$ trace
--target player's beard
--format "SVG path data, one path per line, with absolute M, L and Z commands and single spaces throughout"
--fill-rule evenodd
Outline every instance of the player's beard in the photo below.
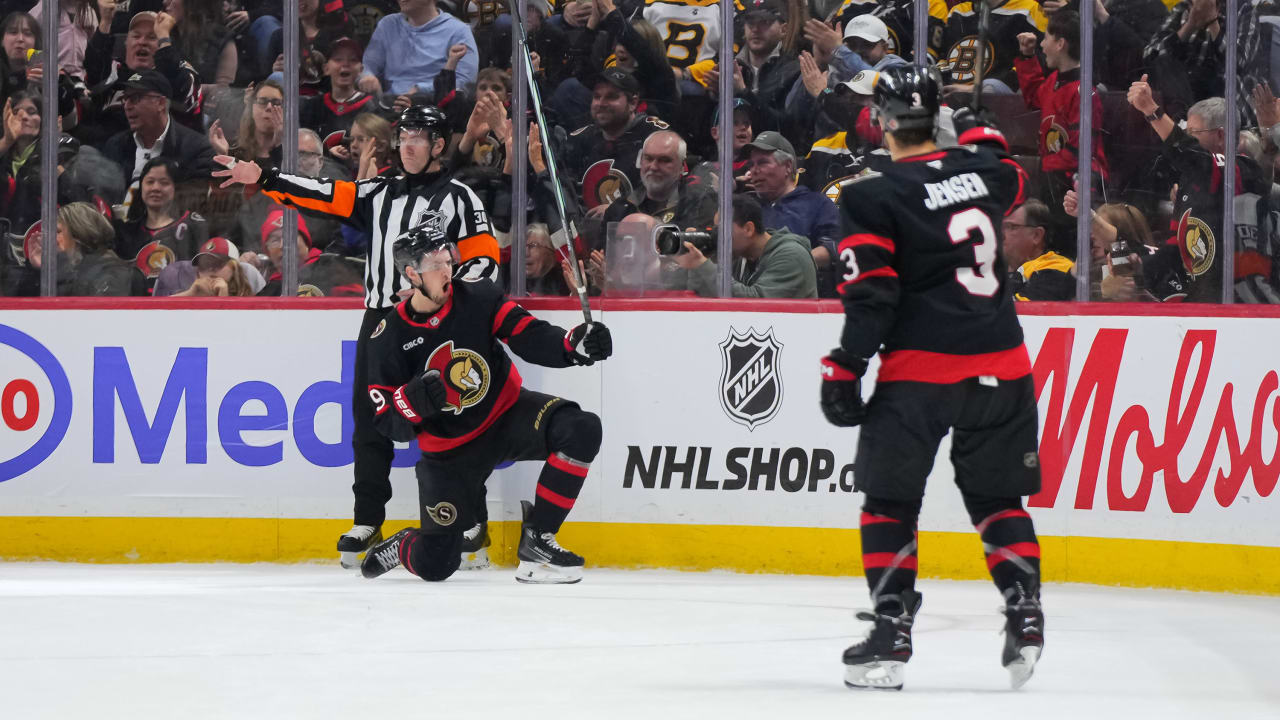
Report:
M 451 280 L 447 280 L 443 284 L 437 294 L 433 295 L 424 291 L 432 302 L 441 306 L 442 306 L 448 301 Z

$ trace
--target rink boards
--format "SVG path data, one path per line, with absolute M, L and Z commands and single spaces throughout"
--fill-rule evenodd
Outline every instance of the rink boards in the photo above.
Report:
M 123 301 L 110 305 L 7 301 L 0 327 L 0 558 L 113 562 L 294 561 L 331 558 L 336 535 L 349 526 L 351 467 L 348 408 L 359 310 L 346 301 L 250 302 Z M 634 300 L 607 302 L 596 314 L 614 330 L 615 358 L 590 368 L 550 370 L 520 364 L 526 386 L 572 399 L 604 418 L 604 444 L 561 539 L 596 565 L 859 575 L 857 524 L 861 497 L 851 490 L 856 431 L 829 427 L 819 414 L 817 361 L 837 339 L 843 319 L 834 303 Z M 1041 538 L 1048 580 L 1280 593 L 1280 528 L 1274 491 L 1280 471 L 1280 314 L 1258 309 L 1213 310 L 1140 306 L 1079 306 L 1063 304 L 1022 308 L 1040 401 L 1042 492 L 1028 501 Z M 944 440 L 935 465 L 921 521 L 921 575 L 960 578 L 985 577 L 983 554 L 955 489 Z M 527 463 L 497 472 L 488 485 L 496 558 L 511 561 L 519 499 L 531 497 L 539 465 Z M 417 519 L 413 448 L 398 450 L 388 530 Z M 569 327 L 582 316 L 558 301 L 529 301 L 539 316 Z

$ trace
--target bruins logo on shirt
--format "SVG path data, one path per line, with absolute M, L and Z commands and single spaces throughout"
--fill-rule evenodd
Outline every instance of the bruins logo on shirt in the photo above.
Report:
M 620 170 L 614 167 L 614 159 L 604 159 L 593 163 L 583 175 L 582 184 L 583 201 L 587 209 L 601 205 L 607 205 L 620 198 L 625 198 L 631 194 L 632 186 L 629 178 Z
M 1046 151 L 1050 154 L 1057 153 L 1063 150 L 1067 147 L 1068 137 L 1067 131 L 1053 119 L 1050 119 L 1048 130 L 1044 134 L 1044 144 Z
M 963 38 L 953 45 L 948 52 L 946 63 L 949 67 L 953 81 L 958 83 L 974 81 L 979 45 L 979 36 L 971 35 Z M 984 77 L 989 77 L 994 64 L 994 58 L 995 50 L 993 44 L 988 40 L 985 51 L 985 64 Z
M 446 341 L 433 350 L 426 364 L 426 369 L 434 369 L 438 371 L 446 387 L 446 403 L 443 409 L 458 414 L 467 408 L 480 402 L 486 395 L 491 383 L 491 373 L 483 357 L 475 352 L 465 348 L 455 348 L 453 341 Z
M 1198 277 L 1208 271 L 1213 265 L 1216 255 L 1216 239 L 1209 225 L 1200 219 L 1191 216 L 1191 210 L 1187 209 L 1179 220 L 1177 232 L 1177 241 L 1185 267 L 1192 277 Z

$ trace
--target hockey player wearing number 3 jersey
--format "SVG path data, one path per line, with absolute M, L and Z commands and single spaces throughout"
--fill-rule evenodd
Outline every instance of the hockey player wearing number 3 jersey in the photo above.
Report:
M 914 587 L 917 571 L 916 528 L 926 482 L 942 437 L 952 434 L 951 460 L 967 511 L 983 542 L 988 568 L 1005 601 L 1006 637 L 1002 660 L 1016 689 L 1028 680 L 1043 646 L 1043 614 L 1040 607 L 1039 547 L 1031 519 L 1020 498 L 1039 491 L 1037 412 L 1030 364 L 999 252 L 1001 219 L 1023 199 L 1024 173 L 1008 155 L 1004 137 L 971 109 L 957 111 L 954 118 L 960 146 L 939 151 L 934 143 L 941 82 L 935 71 L 897 67 L 881 72 L 873 104 L 894 162 L 879 172 L 844 182 L 839 198 L 845 236 L 838 248 L 845 272 L 838 288 L 847 314 L 839 347 L 822 360 L 821 408 L 828 420 L 839 427 L 861 425 L 855 463 L 855 488 L 866 495 L 861 520 L 863 564 L 875 611 L 857 614 L 873 624 L 867 638 L 844 651 L 845 681 L 849 687 L 900 689 L 911 652 L 911 628 L 922 599 Z M 860 380 L 876 352 L 881 358 L 874 394 L 864 406 Z
M 532 507 L 527 502 L 518 553 L 517 581 L 536 583 L 570 583 L 580 581 L 583 558 L 561 547 L 554 537 L 573 506 L 600 445 L 602 433 L 599 417 L 564 399 L 528 390 L 501 343 L 529 362 L 548 367 L 586 366 L 610 356 L 613 347 L 609 330 L 601 323 L 580 324 L 568 332 L 532 316 L 484 277 L 452 277 L 459 251 L 438 227 L 430 226 L 407 233 L 394 243 L 395 265 L 415 291 L 370 332 L 368 394 L 375 410 L 374 426 L 393 441 L 417 440 L 423 454 L 416 466 L 422 527 L 401 530 L 368 551 L 361 567 L 365 578 L 377 577 L 400 565 L 427 581 L 442 581 L 459 568 L 464 531 L 473 527 L 482 508 L 474 507 L 481 487 L 497 464 L 510 460 L 544 460 Z

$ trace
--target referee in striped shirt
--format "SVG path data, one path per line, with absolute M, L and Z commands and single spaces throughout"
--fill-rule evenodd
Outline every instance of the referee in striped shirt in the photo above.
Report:
M 394 264 L 392 245 L 399 236 L 424 223 L 436 224 L 457 242 L 464 270 L 496 275 L 499 248 L 484 207 L 472 189 L 448 175 L 444 164 L 450 133 L 445 115 L 435 106 L 413 106 L 403 111 L 397 122 L 397 143 L 404 174 L 396 177 L 378 177 L 356 182 L 304 178 L 223 155 L 213 158 L 224 168 L 212 174 L 225 179 L 222 188 L 237 183 L 260 186 L 262 192 L 275 201 L 310 213 L 334 217 L 371 236 L 365 272 L 365 311 L 357 344 L 353 403 L 354 429 L 354 527 L 338 539 L 344 567 L 358 567 L 358 554 L 381 540 L 381 526 L 385 518 L 385 505 L 392 495 L 389 474 L 393 457 L 393 444 L 373 427 L 374 408 L 363 389 L 367 388 L 367 346 L 376 326 L 398 302 L 398 293 L 408 286 Z

